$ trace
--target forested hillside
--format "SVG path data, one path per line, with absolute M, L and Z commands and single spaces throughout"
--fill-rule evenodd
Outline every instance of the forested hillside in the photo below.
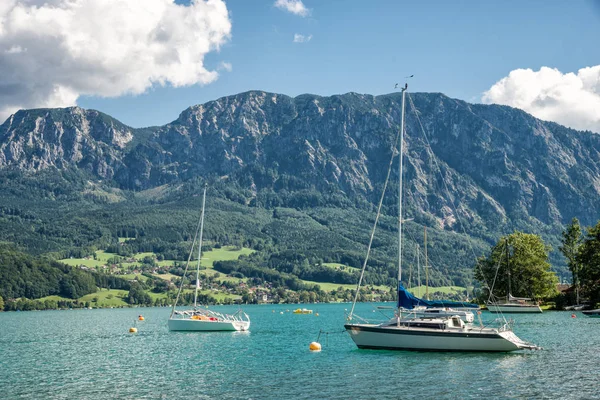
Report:
M 135 130 L 97 111 L 75 108 L 18 111 L 0 127 L 0 240 L 15 243 L 33 254 L 44 254 L 56 259 L 92 254 L 94 250 L 151 251 L 170 259 L 185 259 L 199 214 L 199 193 L 205 181 L 209 184 L 206 236 L 209 244 L 249 246 L 257 251 L 252 268 L 268 268 L 308 280 L 342 283 L 354 281 L 365 251 L 399 123 L 399 94 L 374 97 L 354 94 L 326 97 L 303 95 L 295 98 L 263 92 L 248 92 L 188 108 L 171 125 Z M 472 105 L 437 94 L 414 94 L 410 97 L 417 111 L 407 109 L 405 217 L 414 219 L 406 224 L 405 257 L 407 267 L 416 268 L 416 243 L 423 245 L 423 228 L 427 226 L 433 285 L 470 285 L 475 258 L 485 253 L 499 236 L 517 230 L 539 234 L 556 249 L 563 225 L 575 216 L 585 225 L 594 224 L 600 212 L 600 135 L 576 131 L 538 120 L 519 110 L 501 106 Z M 369 284 L 391 284 L 395 275 L 398 173 L 395 164 L 366 278 Z M 550 256 L 554 269 L 567 277 L 563 258 L 555 250 Z M 342 273 L 322 265 L 333 261 L 352 268 Z M 119 244 L 118 237 L 135 238 L 125 245 Z

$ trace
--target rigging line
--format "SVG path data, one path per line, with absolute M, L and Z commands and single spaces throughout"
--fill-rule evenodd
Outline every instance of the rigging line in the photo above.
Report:
M 416 108 L 413 103 L 412 96 L 408 93 L 409 102 L 412 110 L 414 113 L 417 120 L 431 156 L 442 178 L 442 181 L 448 197 L 448 199 L 454 211 L 459 222 L 464 235 L 466 236 L 469 247 L 476 262 L 476 267 L 479 268 L 484 282 L 486 286 L 490 287 L 488 283 L 484 273 L 477 260 L 471 241 L 470 236 L 466 232 L 464 225 L 450 194 L 448 187 L 434 153 L 425 130 L 419 116 Z M 503 319 L 506 320 L 503 314 L 501 313 Z
M 173 314 L 182 290 L 183 284 L 189 265 L 193 252 L 197 237 L 201 227 L 201 221 L 199 221 L 198 224 L 194 237 L 188 258 L 186 264 L 186 266 L 184 272 L 182 276 L 182 280 L 174 303 L 171 311 L 170 318 L 171 318 Z
M 363 279 L 372 245 L 375 233 L 379 218 L 381 214 L 381 210 L 385 194 L 389 180 L 395 156 L 396 148 L 399 138 L 401 134 L 401 129 L 399 129 L 395 140 L 392 148 L 392 152 L 385 182 L 382 191 L 380 200 L 378 205 L 376 217 L 374 222 L 369 241 L 366 255 L 361 272 L 358 284 L 356 290 L 351 310 L 348 316 L 348 320 L 352 319 L 355 307 L 358 297 L 361 284 Z
M 490 292 L 488 299 L 488 302 L 492 301 L 490 302 L 496 303 L 495 296 L 493 296 L 493 294 L 492 290 L 495 285 L 499 270 L 502 259 L 502 257 L 499 257 L 498 262 L 496 267 L 496 271 L 492 285 L 492 287 L 489 287 L 488 285 L 488 289 Z M 493 299 L 491 298 L 494 297 Z
M 411 108 L 415 115 L 424 137 L 429 151 L 432 158 L 441 176 L 448 199 L 454 211 L 459 222 L 464 235 L 466 236 L 469 247 L 475 260 L 477 260 L 473 247 L 471 243 L 470 236 L 466 232 L 464 225 L 450 194 L 448 186 L 442 174 L 442 170 L 434 154 L 427 135 L 419 116 L 416 107 L 415 107 L 410 93 L 408 93 L 409 100 Z M 489 286 L 484 275 L 483 277 L 485 284 Z

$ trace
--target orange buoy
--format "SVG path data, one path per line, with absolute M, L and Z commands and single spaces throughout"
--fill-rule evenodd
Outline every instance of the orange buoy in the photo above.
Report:
M 318 352 L 321 351 L 321 344 L 317 342 L 311 342 L 309 346 L 309 350 L 314 352 Z
M 140 321 L 144 321 L 144 317 L 141 315 L 139 315 L 138 320 Z

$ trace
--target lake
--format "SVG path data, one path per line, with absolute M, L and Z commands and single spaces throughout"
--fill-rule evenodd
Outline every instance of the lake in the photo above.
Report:
M 0 313 L 0 397 L 4 399 L 246 399 L 399 398 L 600 398 L 598 386 L 600 351 L 600 319 L 587 318 L 578 311 L 573 319 L 570 312 L 546 312 L 540 315 L 514 315 L 516 335 L 543 347 L 540 351 L 525 351 L 502 354 L 472 353 L 449 353 L 358 350 L 343 329 L 344 311 L 350 304 L 311 304 L 307 305 L 256 305 L 243 307 L 252 319 L 251 332 L 180 333 L 167 331 L 168 308 L 144 308 Z M 313 353 L 308 350 L 309 343 L 316 340 L 320 330 L 332 332 L 321 336 L 322 352 Z M 357 304 L 357 315 L 375 317 L 374 304 Z M 299 307 L 313 309 L 320 316 L 291 314 L 292 310 Z M 219 306 L 212 308 L 222 312 L 235 311 L 236 307 Z M 139 330 L 136 335 L 127 332 L 135 324 Z M 484 311 L 484 320 L 493 320 L 494 316 Z M 145 321 L 135 322 L 139 313 L 144 315 Z

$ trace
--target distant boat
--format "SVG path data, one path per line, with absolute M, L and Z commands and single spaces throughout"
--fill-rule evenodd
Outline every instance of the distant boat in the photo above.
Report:
M 247 314 L 240 309 L 237 313 L 231 315 L 212 311 L 206 308 L 199 307 L 197 301 L 199 287 L 199 277 L 203 231 L 205 209 L 206 193 L 207 188 L 205 184 L 203 195 L 202 210 L 199 225 L 190 252 L 182 280 L 175 303 L 173 305 L 170 317 L 168 321 L 169 330 L 174 331 L 245 331 L 249 330 L 250 324 L 250 320 Z M 191 259 L 198 234 L 199 234 L 198 249 L 198 259 L 196 275 L 196 283 L 194 299 L 194 309 L 182 311 L 175 310 L 183 287 L 185 274 L 188 269 L 189 263 Z
M 305 308 L 301 309 L 299 308 L 293 311 L 294 314 L 312 314 L 313 312 L 313 310 L 309 310 Z
M 582 311 L 583 314 L 589 317 L 596 318 L 600 318 L 600 309 L 594 309 L 596 310 L 592 310 Z
M 516 297 L 512 296 L 511 291 L 511 278 L 509 256 L 508 239 L 506 239 L 506 246 L 507 274 L 508 291 L 506 300 L 502 301 L 493 300 L 494 296 L 490 292 L 490 299 L 487 305 L 488 310 L 493 313 L 542 313 L 541 307 L 537 304 L 532 302 L 532 298 Z
M 355 315 L 354 311 L 372 243 L 391 169 L 391 161 L 388 171 L 366 255 L 356 291 L 353 304 L 344 327 L 359 349 L 405 350 L 506 352 L 523 349 L 537 349 L 537 346 L 524 342 L 515 335 L 507 322 L 500 328 L 483 327 L 465 323 L 458 315 L 442 315 L 427 317 L 403 314 L 407 310 L 411 311 L 416 307 L 432 308 L 438 306 L 430 301 L 417 298 L 408 292 L 401 284 L 402 262 L 402 166 L 405 97 L 407 85 L 402 90 L 401 124 L 399 138 L 400 145 L 399 160 L 398 233 L 398 299 L 395 316 L 385 323 L 372 323 Z M 479 308 L 476 304 L 472 308 Z

